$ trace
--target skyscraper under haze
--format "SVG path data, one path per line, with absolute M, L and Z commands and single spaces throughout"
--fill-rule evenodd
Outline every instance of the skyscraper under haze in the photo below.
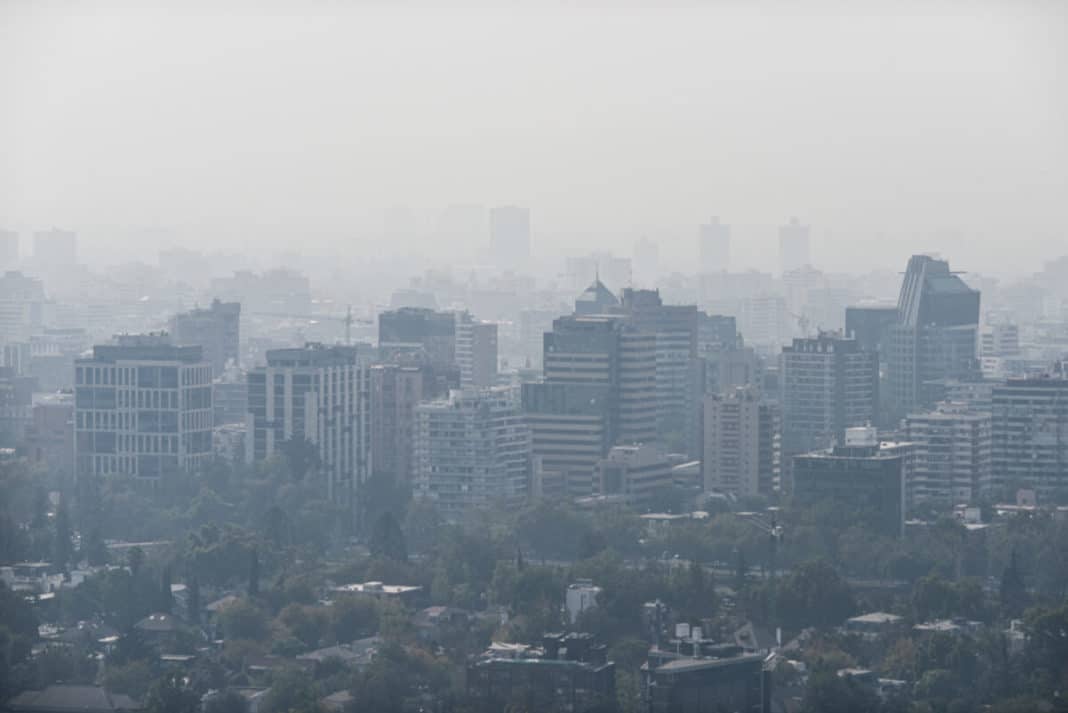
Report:
M 811 264 L 810 249 L 810 226 L 800 224 L 796 217 L 792 217 L 789 223 L 779 228 L 779 240 L 781 271 L 785 274 L 802 268 Z
M 910 257 L 899 296 L 896 323 L 889 328 L 886 340 L 887 392 L 885 396 L 891 418 L 899 419 L 911 412 L 930 408 L 944 391 L 943 385 L 946 380 L 973 380 L 979 377 L 977 347 L 980 295 L 949 269 L 949 262 L 924 255 Z
M 518 267 L 523 265 L 529 260 L 531 253 L 530 211 L 527 207 L 513 206 L 497 206 L 490 211 L 490 224 L 491 254 L 498 265 L 509 267 Z
M 698 266 L 701 273 L 727 272 L 730 266 L 731 238 L 731 230 L 729 225 L 722 224 L 718 217 L 713 217 L 710 222 L 699 226 L 697 239 L 698 245 Z

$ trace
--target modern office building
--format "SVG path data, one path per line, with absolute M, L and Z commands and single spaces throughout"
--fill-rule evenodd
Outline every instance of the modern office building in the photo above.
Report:
M 856 339 L 862 349 L 882 354 L 885 350 L 884 344 L 889 330 L 897 321 L 898 312 L 896 305 L 859 305 L 847 307 L 845 313 L 845 336 Z
M 794 502 L 805 506 L 829 508 L 849 521 L 863 524 L 874 532 L 893 537 L 903 536 L 906 508 L 906 484 L 911 476 L 912 444 L 905 442 L 880 442 L 875 429 L 871 427 L 847 428 L 843 445 L 795 456 L 792 470 Z
M 656 338 L 654 333 L 642 331 L 619 317 L 599 316 L 588 317 L 572 316 L 555 319 L 553 331 L 544 335 L 543 371 L 546 382 L 582 385 L 603 385 L 609 388 L 611 431 L 612 444 L 648 443 L 656 440 Z
M 800 224 L 796 217 L 792 217 L 788 224 L 779 227 L 779 240 L 781 272 L 785 274 L 805 267 L 811 264 L 810 249 L 810 226 Z
M 982 326 L 980 333 L 979 351 L 980 357 L 1016 357 L 1020 355 L 1020 338 L 1018 325 L 1010 323 L 996 323 Z
M 618 311 L 620 304 L 619 299 L 597 278 L 575 300 L 574 314 L 580 316 L 588 316 L 612 314 Z
M 477 320 L 468 312 L 464 311 L 456 314 L 455 341 L 455 358 L 460 371 L 460 380 L 461 388 L 468 389 L 488 388 L 496 385 L 498 370 L 498 327 L 496 323 Z
M 222 303 L 216 298 L 209 308 L 195 308 L 187 312 L 177 314 L 171 319 L 169 327 L 174 344 L 185 346 L 202 345 L 205 359 L 212 365 L 214 375 L 221 376 L 229 364 L 240 366 L 240 322 L 241 304 L 237 302 Z
M 413 456 L 413 491 L 415 497 L 432 502 L 446 519 L 457 520 L 472 509 L 494 507 L 517 507 L 525 501 L 531 465 L 531 434 L 513 390 L 498 387 L 493 389 L 455 391 L 446 399 L 421 404 L 415 408 L 415 422 Z
M 606 384 L 583 384 L 542 381 L 522 384 L 523 410 L 531 430 L 534 459 L 534 477 L 531 496 L 550 499 L 583 497 L 595 494 L 598 485 L 594 476 L 596 465 L 612 445 L 613 426 L 611 388 Z
M 0 448 L 14 448 L 23 444 L 26 429 L 30 424 L 32 416 L 32 395 L 35 385 L 32 378 L 18 375 L 14 368 L 0 366 Z
M 930 408 L 937 399 L 941 383 L 948 379 L 978 380 L 977 339 L 980 299 L 980 293 L 966 285 L 957 274 L 951 272 L 948 262 L 923 255 L 916 255 L 910 258 L 899 297 L 897 322 L 890 327 L 886 341 L 887 392 L 885 396 L 890 414 L 895 420 L 915 411 Z
M 818 337 L 794 339 L 792 345 L 783 349 L 781 359 L 784 457 L 829 446 L 836 441 L 841 444 L 845 429 L 873 423 L 878 409 L 878 355 L 864 351 L 855 339 L 847 339 L 836 333 L 821 333 Z
M 909 415 L 905 420 L 904 435 L 906 440 L 914 444 L 914 459 L 906 494 L 908 507 L 927 504 L 948 507 L 963 503 L 976 503 L 984 493 L 992 493 L 992 420 L 990 412 L 980 412 L 963 403 L 941 402 L 931 411 Z
M 698 313 L 695 305 L 664 305 L 658 290 L 638 290 L 627 288 L 622 291 L 621 311 L 629 323 L 640 332 L 655 334 L 656 423 L 659 441 L 695 456 L 698 448 L 697 415 L 700 399 L 694 388 L 697 365 Z
M 249 460 L 260 461 L 276 455 L 285 456 L 288 450 L 309 447 L 314 450 L 314 461 L 326 488 L 326 497 L 356 515 L 360 487 L 371 471 L 369 393 L 368 370 L 358 364 L 357 347 L 310 343 L 301 348 L 269 350 L 266 355 L 267 363 L 248 372 L 249 427 L 251 447 L 246 449 Z
M 775 294 L 763 293 L 741 300 L 738 306 L 738 321 L 739 331 L 744 335 L 747 342 L 768 352 L 777 352 L 788 340 L 792 332 L 791 321 L 783 296 Z
M 420 350 L 425 353 L 430 364 L 437 366 L 455 365 L 456 361 L 456 316 L 451 312 L 441 312 L 423 308 L 402 308 L 379 314 L 379 346 L 380 356 L 384 359 L 391 359 L 395 353 L 407 353 Z
M 373 472 L 397 483 L 410 484 L 412 472 L 412 454 L 415 426 L 415 409 L 424 396 L 424 370 L 418 367 L 393 364 L 378 364 L 370 367 L 371 450 L 374 455 Z
M 711 351 L 719 351 L 736 347 L 740 345 L 740 336 L 738 332 L 736 317 L 726 315 L 710 314 L 700 311 L 697 317 L 697 331 L 698 355 Z
M 1068 493 L 1068 373 L 1055 371 L 1047 376 L 1008 379 L 1005 383 L 993 387 L 992 408 L 993 495 L 1006 498 L 1022 488 L 1035 490 L 1039 498 L 1047 502 Z
M 498 265 L 510 267 L 524 266 L 531 256 L 531 235 L 530 212 L 528 208 L 517 206 L 498 206 L 490 210 L 490 253 Z
M 704 452 L 702 462 L 704 490 L 743 496 L 750 495 L 771 495 L 779 489 L 781 472 L 781 412 L 778 404 L 762 398 L 759 389 L 747 385 L 724 393 L 709 394 L 704 400 L 703 437 Z
M 75 360 L 75 477 L 120 474 L 147 480 L 156 480 L 182 472 L 196 472 L 211 459 L 214 418 L 212 394 L 212 371 L 199 346 L 175 346 L 165 334 L 117 336 L 112 344 L 94 346 L 92 356 Z
M 705 274 L 730 271 L 731 239 L 731 226 L 721 223 L 719 217 L 712 217 L 709 223 L 699 225 L 697 239 L 698 267 L 700 272 Z
M 617 446 L 611 448 L 606 456 L 597 463 L 595 473 L 598 494 L 609 498 L 618 497 L 630 507 L 642 508 L 651 504 L 658 494 L 671 488 L 673 484 L 672 466 L 661 449 L 652 444 Z

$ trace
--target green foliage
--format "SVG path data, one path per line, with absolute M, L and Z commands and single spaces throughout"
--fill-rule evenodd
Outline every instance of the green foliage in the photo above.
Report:
M 313 680 L 300 670 L 293 668 L 283 670 L 275 675 L 261 710 L 267 713 L 317 713 L 320 709 L 318 702 L 320 694 Z
M 128 695 L 136 700 L 143 700 L 153 682 L 156 672 L 155 668 L 150 662 L 142 660 L 134 660 L 124 664 L 113 663 L 107 666 L 101 684 L 109 691 L 113 693 L 120 693 Z
M 154 682 L 148 692 L 145 702 L 146 713 L 195 713 L 199 706 L 199 698 L 195 692 L 186 687 L 181 675 L 175 671 L 164 675 Z
M 805 692 L 803 707 L 804 713 L 879 713 L 880 703 L 875 692 L 850 678 L 838 676 L 834 670 L 825 669 L 811 673 Z
M 770 580 L 770 586 L 778 586 L 774 594 L 779 619 L 786 628 L 795 630 L 811 626 L 836 626 L 856 613 L 857 605 L 850 587 L 826 560 L 818 560 L 798 567 L 780 581 Z
M 248 599 L 240 599 L 227 606 L 219 615 L 220 623 L 227 638 L 257 641 L 264 641 L 270 633 L 267 616 L 261 608 Z
M 392 512 L 386 511 L 381 514 L 374 524 L 369 542 L 369 546 L 372 556 L 385 558 L 400 562 L 407 562 L 408 557 L 407 544 L 405 536 Z

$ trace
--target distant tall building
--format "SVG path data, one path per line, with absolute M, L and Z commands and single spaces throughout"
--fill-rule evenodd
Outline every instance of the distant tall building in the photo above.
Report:
M 739 328 L 748 343 L 769 350 L 777 351 L 789 338 L 792 332 L 784 297 L 773 294 L 761 294 L 741 300 L 739 318 Z
M 458 519 L 471 509 L 521 505 L 526 497 L 531 461 L 531 436 L 513 392 L 506 388 L 453 392 L 448 399 L 419 404 L 415 410 L 413 477 L 415 497 L 430 501 L 449 519 Z
M 914 444 L 914 465 L 907 487 L 907 500 L 910 507 L 923 504 L 931 504 L 947 507 L 962 503 L 976 503 L 981 495 L 992 491 L 992 425 L 991 414 L 973 410 L 965 404 L 944 402 L 931 411 L 909 415 L 905 420 L 904 438 Z
M 785 274 L 802 268 L 811 264 L 810 249 L 810 227 L 799 223 L 797 217 L 792 217 L 789 223 L 779 228 L 779 239 L 781 271 Z
M 312 304 L 309 278 L 296 270 L 284 268 L 278 268 L 259 274 L 249 271 L 237 271 L 232 276 L 215 278 L 210 281 L 210 292 L 223 302 L 240 302 L 247 313 L 261 313 L 267 316 L 309 316 Z
M 20 260 L 19 235 L 16 231 L 0 230 L 0 270 L 5 270 L 14 269 Z
M 634 246 L 632 262 L 632 275 L 635 282 L 640 286 L 651 286 L 655 285 L 659 276 L 659 269 L 660 253 L 658 244 L 644 235 Z
M 948 262 L 917 254 L 910 258 L 898 301 L 898 320 L 889 330 L 887 340 L 887 404 L 892 418 L 897 419 L 911 412 L 928 408 L 933 405 L 942 389 L 940 382 L 950 379 L 973 380 L 979 377 L 976 349 L 979 314 L 980 294 L 966 285 L 958 276 L 950 271 Z
M 456 315 L 456 361 L 460 371 L 460 380 L 461 388 L 487 388 L 495 385 L 498 371 L 498 327 L 496 323 L 476 320 L 469 312 L 461 312 Z
M 793 339 L 793 345 L 783 348 L 782 356 L 783 451 L 787 456 L 829 446 L 835 441 L 841 443 L 846 428 L 869 425 L 874 422 L 878 404 L 878 359 L 876 354 L 863 351 L 856 340 L 844 338 L 837 334 L 824 333 L 815 338 Z
M 195 308 L 187 312 L 175 315 L 170 322 L 170 329 L 173 341 L 179 345 L 199 345 L 203 347 L 205 359 L 211 363 L 215 376 L 221 376 L 229 363 L 239 366 L 240 358 L 240 322 L 241 304 L 236 302 L 224 303 L 215 298 L 209 308 Z
M 633 278 L 633 266 L 630 258 L 616 256 L 607 252 L 596 252 L 585 256 L 569 257 L 565 259 L 565 285 L 567 289 L 576 290 L 592 283 L 602 282 L 611 290 L 619 291 L 626 287 L 632 286 Z
M 658 435 L 661 443 L 685 450 L 696 457 L 698 448 L 697 415 L 700 399 L 694 391 L 698 336 L 698 313 L 695 305 L 664 305 L 658 290 L 638 290 L 627 288 L 623 290 L 620 310 L 630 324 L 640 331 L 655 334 L 655 366 L 657 421 Z
M 894 537 L 903 536 L 906 508 L 906 488 L 912 464 L 912 445 L 908 443 L 880 442 L 874 427 L 860 427 L 848 429 L 842 445 L 795 456 L 793 460 L 793 498 L 796 503 L 811 507 L 824 507 L 840 513 L 876 533 Z
M 45 268 L 61 268 L 74 266 L 77 262 L 77 240 L 75 232 L 52 228 L 52 230 L 34 232 L 33 253 L 34 262 L 39 266 Z
M 1040 498 L 1048 501 L 1068 493 L 1068 375 L 1062 372 L 1041 377 L 1013 378 L 993 388 L 992 440 L 994 481 L 992 485 L 993 495 L 1005 498 L 1021 488 L 1034 489 Z
M 530 212 L 528 208 L 516 206 L 497 206 L 490 211 L 491 254 L 498 264 L 513 267 L 524 266 L 531 256 L 531 239 Z
M 368 370 L 358 365 L 358 356 L 356 347 L 309 344 L 302 348 L 269 350 L 266 356 L 267 364 L 248 372 L 249 429 L 252 435 L 252 447 L 246 450 L 250 460 L 258 461 L 310 446 L 321 480 L 326 484 L 326 498 L 350 511 L 355 522 L 360 487 L 369 475 L 371 466 Z
M 722 224 L 718 217 L 713 217 L 710 222 L 699 226 L 697 238 L 698 265 L 700 273 L 728 272 L 730 267 L 731 241 L 731 230 L 729 225 Z
M 145 479 L 160 479 L 182 471 L 195 472 L 204 467 L 212 456 L 213 406 L 211 365 L 203 359 L 201 347 L 174 346 L 165 335 L 118 336 L 113 344 L 95 346 L 91 357 L 75 360 L 75 457 L 76 477 L 123 474 Z
M 397 483 L 408 484 L 412 476 L 412 454 L 415 425 L 415 408 L 422 400 L 424 393 L 424 370 L 418 367 L 393 364 L 378 364 L 370 367 L 371 451 L 374 455 L 373 464 L 374 474 L 383 476 Z
M 42 281 L 17 271 L 6 271 L 0 278 L 0 344 L 12 342 L 24 342 L 29 340 L 32 334 L 40 330 L 44 322 L 45 294 Z
M 979 352 L 982 357 L 1015 357 L 1020 355 L 1020 347 L 1019 326 L 1009 323 L 994 324 L 984 325 L 980 332 L 980 339 Z
M 704 489 L 738 495 L 770 495 L 779 489 L 781 464 L 781 412 L 778 404 L 762 398 L 759 390 L 753 387 L 739 387 L 728 392 L 706 396 L 704 401 L 703 468 Z

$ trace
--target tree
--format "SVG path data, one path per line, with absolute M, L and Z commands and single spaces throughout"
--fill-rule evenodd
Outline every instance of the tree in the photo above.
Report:
M 369 548 L 372 556 L 385 558 L 399 562 L 407 562 L 408 557 L 405 536 L 393 514 L 389 511 L 382 513 L 374 524 L 369 544 Z
M 73 542 L 69 516 L 65 505 L 61 503 L 56 513 L 55 521 L 54 550 L 54 564 L 66 571 L 73 557 Z
M 172 590 L 172 579 L 171 566 L 168 564 L 163 568 L 160 579 L 160 588 L 158 602 L 158 609 L 163 612 L 172 613 L 174 601 Z
M 1003 572 L 1000 584 L 999 597 L 1003 615 L 1007 618 L 1019 617 L 1027 606 L 1028 600 L 1028 593 L 1019 568 L 1016 549 L 1014 548 L 1011 554 L 1010 561 Z
M 188 592 L 188 597 L 187 601 L 189 618 L 193 624 L 199 624 L 200 620 L 201 606 L 201 602 L 199 581 L 196 575 L 193 574 L 189 576 L 187 588 Z
M 165 674 L 150 687 L 145 703 L 146 713 L 196 713 L 199 706 L 199 697 L 192 691 L 186 688 L 183 682 L 181 674 L 173 671 Z
M 803 707 L 804 713 L 878 713 L 880 706 L 878 698 L 874 691 L 864 686 L 851 678 L 838 676 L 836 672 L 828 669 L 824 669 L 811 673 L 805 692 Z
M 127 554 L 127 565 L 135 579 L 139 576 L 145 561 L 145 552 L 138 546 L 131 547 Z
M 798 629 L 810 626 L 836 626 L 856 613 L 856 602 L 849 586 L 826 560 L 818 560 L 798 566 L 779 584 L 777 594 L 777 608 L 780 619 L 785 626 Z
M 226 607 L 220 614 L 220 621 L 227 639 L 239 639 L 259 641 L 265 640 L 269 633 L 269 628 L 267 618 L 263 611 L 253 603 L 247 600 L 238 600 Z
M 317 446 L 306 438 L 293 437 L 282 442 L 279 447 L 284 456 L 292 480 L 296 482 L 303 481 L 308 473 L 319 466 L 320 462 Z
M 330 609 L 331 620 L 331 628 L 338 642 L 346 643 L 374 633 L 378 627 L 378 614 L 376 605 L 373 599 L 362 597 L 343 597 L 338 599 Z
M 250 560 L 248 582 L 248 595 L 251 597 L 257 597 L 259 593 L 260 563 L 257 549 L 253 549 L 251 555 Z

